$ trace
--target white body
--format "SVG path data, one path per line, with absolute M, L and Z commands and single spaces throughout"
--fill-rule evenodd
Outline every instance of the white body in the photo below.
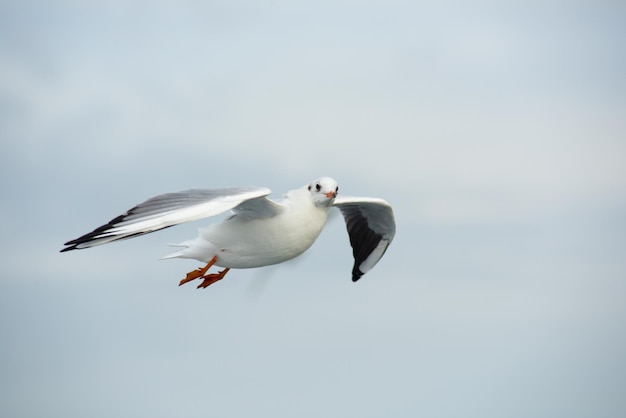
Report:
M 208 263 L 213 257 L 217 256 L 216 266 L 232 268 L 253 268 L 280 263 L 298 256 L 307 250 L 316 240 L 327 221 L 329 206 L 315 206 L 307 189 L 303 188 L 289 192 L 285 199 L 276 202 L 284 206 L 284 210 L 277 216 L 266 218 L 251 218 L 245 215 L 236 214 L 219 223 L 200 229 L 197 239 L 178 244 L 184 248 L 163 258 L 189 258 Z
M 352 272 L 352 280 L 356 281 L 381 259 L 395 234 L 395 222 L 392 208 L 386 201 L 377 198 L 337 196 L 339 188 L 335 179 L 322 177 L 298 189 L 290 191 L 279 202 L 269 199 L 270 190 L 262 187 L 240 187 L 221 189 L 190 190 L 156 196 L 141 203 L 105 224 L 82 236 L 66 243 L 65 251 L 92 247 L 149 233 L 178 224 L 214 216 L 231 210 L 234 214 L 222 222 L 200 230 L 199 237 L 177 245 L 181 249 L 163 258 L 191 258 L 207 263 L 214 261 L 217 266 L 228 268 L 252 268 L 280 263 L 296 257 L 306 251 L 315 241 L 326 223 L 330 207 L 337 207 L 341 212 L 345 221 L 355 261 Z

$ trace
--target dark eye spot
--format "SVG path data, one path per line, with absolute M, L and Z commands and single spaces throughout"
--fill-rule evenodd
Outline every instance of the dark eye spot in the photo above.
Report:
M 311 185 L 309 185 L 308 188 L 309 192 L 311 189 Z
M 319 191 L 321 190 L 321 186 L 318 182 L 315 187 L 316 187 L 316 191 L 320 192 Z
M 335 192 L 335 193 L 339 193 L 338 192 L 339 189 L 337 185 Z

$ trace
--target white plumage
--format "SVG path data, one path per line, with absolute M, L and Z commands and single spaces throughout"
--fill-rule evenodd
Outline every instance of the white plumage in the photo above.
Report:
M 337 181 L 324 176 L 296 190 L 289 191 L 281 200 L 275 201 L 267 197 L 271 191 L 267 188 L 249 187 L 203 190 L 193 190 L 156 196 L 138 205 L 87 234 L 68 242 L 62 251 L 87 248 L 156 231 L 174 225 L 216 215 L 232 209 L 233 214 L 222 222 L 201 229 L 197 238 L 175 245 L 181 249 L 163 258 L 191 258 L 207 263 L 205 267 L 189 273 L 182 283 L 199 278 L 205 279 L 199 287 L 205 287 L 222 278 L 230 268 L 253 268 L 284 262 L 300 255 L 314 243 L 324 226 L 331 208 L 336 207 L 341 211 L 346 222 L 355 261 L 351 278 L 356 281 L 380 260 L 395 235 L 395 222 L 391 206 L 382 199 L 339 197 Z M 219 273 L 206 275 L 206 271 L 213 264 L 226 268 Z

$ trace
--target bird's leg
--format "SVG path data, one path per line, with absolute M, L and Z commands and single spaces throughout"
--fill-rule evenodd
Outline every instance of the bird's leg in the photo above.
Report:
M 179 286 L 180 286 L 188 282 L 199 278 L 203 278 L 208 270 L 217 260 L 217 256 L 214 256 L 205 266 L 194 270 L 186 274 L 186 277 L 180 281 Z
M 203 288 L 205 288 L 214 283 L 222 279 L 230 269 L 231 268 L 225 268 L 225 269 L 219 272 L 214 274 L 210 274 L 202 277 L 204 279 L 202 283 L 200 283 L 197 287 L 198 289 Z

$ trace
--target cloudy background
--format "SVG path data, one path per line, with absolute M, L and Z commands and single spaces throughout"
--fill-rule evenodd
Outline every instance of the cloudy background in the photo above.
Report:
M 0 415 L 8 417 L 321 417 L 616 417 L 626 415 L 626 82 L 626 7 L 619 1 L 430 2 L 374 1 L 55 2 L 27 1 L 0 4 L 0 232 Z M 263 185 L 280 194 L 323 175 L 336 177 L 344 194 L 382 197 L 394 205 L 399 232 L 384 259 L 356 285 L 350 281 L 351 252 L 341 217 L 334 217 L 314 247 L 297 261 L 277 267 L 234 271 L 225 280 L 203 291 L 176 283 L 199 264 L 194 261 L 157 261 L 171 243 L 193 237 L 203 221 L 95 249 L 59 254 L 62 243 L 86 232 L 152 195 L 194 187 Z

